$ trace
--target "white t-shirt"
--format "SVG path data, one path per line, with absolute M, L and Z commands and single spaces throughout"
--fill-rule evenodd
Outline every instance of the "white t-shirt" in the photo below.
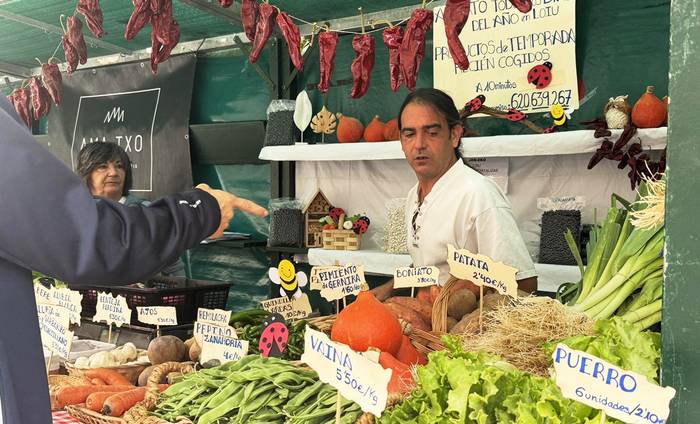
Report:
M 465 165 L 462 160 L 458 160 L 436 183 L 420 205 L 418 201 L 418 183 L 408 192 L 406 203 L 406 222 L 408 250 L 415 266 L 437 266 L 440 270 L 440 280 L 442 284 L 449 278 L 449 267 L 447 263 L 448 243 L 458 248 L 485 255 L 496 261 L 502 262 L 519 270 L 515 278 L 519 280 L 536 276 L 535 268 L 513 216 L 509 202 L 498 186 L 491 180 Z M 417 210 L 415 235 L 412 220 Z

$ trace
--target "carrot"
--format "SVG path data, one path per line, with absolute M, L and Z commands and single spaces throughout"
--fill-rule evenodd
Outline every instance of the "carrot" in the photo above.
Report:
M 85 401 L 87 408 L 93 411 L 97 412 L 101 412 L 105 401 L 107 398 L 115 394 L 115 392 L 96 392 L 90 394 Z
M 116 392 L 134 389 L 133 385 L 106 385 L 102 386 L 90 385 L 84 386 L 72 386 L 62 387 L 56 394 L 56 402 L 61 408 L 66 406 L 84 403 L 89 395 L 93 393 L 107 391 Z
M 415 298 L 402 296 L 396 296 L 390 298 L 385 301 L 388 303 L 395 303 L 408 308 L 417 312 L 425 322 L 431 322 L 432 318 L 432 307 L 427 303 Z
M 116 417 L 121 416 L 129 409 L 144 399 L 147 388 L 145 387 L 140 387 L 127 391 L 116 393 L 106 399 L 103 405 L 102 412 L 104 415 Z M 160 384 L 158 387 L 161 392 L 169 386 L 166 384 Z
M 92 369 L 85 372 L 85 376 L 91 379 L 98 378 L 102 380 L 109 385 L 131 385 L 132 383 L 127 379 L 123 375 L 116 371 L 104 368 L 95 368 L 97 369 Z
M 413 310 L 402 305 L 395 303 L 386 303 L 383 305 L 386 305 L 398 319 L 401 319 L 411 324 L 413 328 L 417 328 L 426 331 L 430 331 L 431 327 L 423 319 L 420 314 Z
M 106 385 L 108 384 L 101 379 L 99 378 L 94 378 L 89 381 L 94 385 Z

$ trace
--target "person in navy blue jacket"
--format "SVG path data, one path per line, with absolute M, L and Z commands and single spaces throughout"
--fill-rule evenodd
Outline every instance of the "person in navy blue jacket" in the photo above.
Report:
M 128 207 L 106 199 L 94 200 L 84 182 L 35 140 L 4 96 L 0 96 L 0 180 L 0 405 L 3 424 L 47 424 L 52 422 L 46 373 L 31 274 L 33 270 L 73 283 L 120 283 L 134 281 L 154 275 L 165 265 L 172 263 L 185 251 L 209 236 L 216 237 L 222 235 L 236 208 L 262 217 L 268 213 L 264 209 L 245 199 L 202 185 L 191 191 L 163 197 L 147 207 L 133 206 Z

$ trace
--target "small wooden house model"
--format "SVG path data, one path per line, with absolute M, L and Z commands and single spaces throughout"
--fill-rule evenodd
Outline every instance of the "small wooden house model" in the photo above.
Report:
M 318 247 L 322 247 L 323 243 L 322 236 L 322 229 L 323 225 L 318 221 L 322 218 L 328 215 L 331 204 L 322 191 L 318 190 L 307 205 L 303 212 L 305 221 L 305 243 L 307 248 Z

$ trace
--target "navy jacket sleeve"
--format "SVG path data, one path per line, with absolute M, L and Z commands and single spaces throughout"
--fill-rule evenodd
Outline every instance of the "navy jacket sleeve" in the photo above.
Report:
M 152 203 L 149 207 L 137 206 L 126 206 L 107 200 L 95 201 L 84 184 L 72 171 L 36 142 L 28 130 L 17 118 L 8 101 L 0 95 L 0 253 L 0 257 L 26 268 L 39 271 L 73 283 L 103 283 L 132 281 L 153 275 L 165 265 L 170 264 L 187 249 L 193 247 L 217 229 L 220 222 L 220 211 L 216 199 L 200 190 L 168 196 Z

